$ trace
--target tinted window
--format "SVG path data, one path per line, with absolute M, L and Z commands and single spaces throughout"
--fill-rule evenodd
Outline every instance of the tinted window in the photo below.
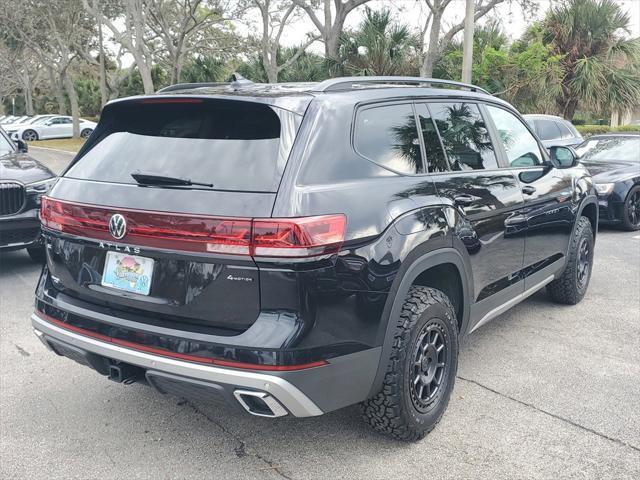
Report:
M 130 174 L 137 170 L 144 172 L 184 178 L 194 181 L 213 184 L 219 190 L 262 191 L 276 191 L 284 169 L 293 137 L 299 123 L 299 116 L 290 112 L 251 102 L 222 100 L 196 100 L 188 103 L 161 103 L 129 102 L 108 108 L 102 118 L 99 141 L 66 173 L 68 177 L 118 183 L 136 183 Z
M 446 154 L 453 170 L 486 169 L 492 169 L 497 168 L 497 162 L 493 146 L 485 123 L 476 105 L 467 103 L 430 103 L 429 108 L 438 128 Z
M 576 149 L 582 160 L 588 162 L 625 161 L 640 163 L 640 137 L 636 138 L 632 138 L 623 136 L 616 136 L 614 137 L 595 139 L 590 139 L 585 142 Z
M 354 142 L 356 150 L 362 155 L 383 166 L 398 172 L 406 174 L 413 174 L 422 172 L 422 161 L 418 135 L 412 105 L 407 104 L 390 105 L 360 110 L 357 115 Z
M 570 138 L 574 137 L 572 133 L 566 124 L 562 122 L 556 122 L 556 124 L 560 132 L 563 139 Z
M 493 121 L 498 132 L 498 135 L 505 149 L 510 167 L 520 167 L 533 166 L 541 164 L 543 159 L 539 146 L 535 138 L 521 121 L 513 114 L 503 109 L 491 106 L 487 106 L 487 110 Z
M 429 172 L 441 172 L 449 170 L 449 167 L 445 157 L 435 124 L 428 109 L 427 105 L 419 103 L 416 107 L 420 122 L 425 148 L 427 168 Z
M 536 131 L 538 135 L 542 140 L 546 140 L 559 139 L 561 136 L 560 132 L 555 122 L 551 120 L 535 120 Z

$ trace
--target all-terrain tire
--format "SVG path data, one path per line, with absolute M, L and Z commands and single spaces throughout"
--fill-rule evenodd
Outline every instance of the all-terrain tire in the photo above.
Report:
M 583 216 L 578 221 L 573 238 L 571 240 L 567 262 L 565 269 L 562 275 L 551 282 L 547 286 L 547 291 L 553 301 L 563 304 L 574 305 L 580 302 L 584 296 L 587 290 L 593 266 L 593 258 L 595 242 L 592 227 L 589 219 Z M 588 269 L 583 273 L 583 268 Z
M 396 322 L 392 350 L 382 389 L 377 395 L 361 403 L 361 410 L 365 419 L 376 431 L 403 441 L 418 441 L 434 428 L 441 418 L 447 406 L 454 386 L 457 369 L 458 349 L 458 332 L 455 310 L 447 296 L 439 290 L 420 286 L 412 286 L 408 293 L 398 318 L 389 320 Z M 445 347 L 435 358 L 434 362 L 444 363 L 438 386 L 429 386 L 428 391 L 434 392 L 432 401 L 429 397 L 423 402 L 424 390 L 417 392 L 416 381 L 421 385 L 423 380 L 418 371 L 421 365 L 431 365 L 432 358 L 416 362 L 416 355 L 432 346 L 429 339 L 433 338 L 434 332 L 438 332 Z M 428 345 L 423 347 L 426 338 Z M 429 378 L 426 374 L 424 380 Z

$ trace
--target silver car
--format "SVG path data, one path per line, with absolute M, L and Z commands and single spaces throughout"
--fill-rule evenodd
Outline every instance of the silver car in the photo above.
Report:
M 558 116 L 541 114 L 529 114 L 524 116 L 525 119 L 534 130 L 537 135 L 542 141 L 545 147 L 549 148 L 553 146 L 569 146 L 574 147 L 581 144 L 584 140 L 582 136 L 570 122 Z

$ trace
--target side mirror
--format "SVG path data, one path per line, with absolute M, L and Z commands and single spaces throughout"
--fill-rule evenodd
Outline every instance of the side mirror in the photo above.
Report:
M 551 158 L 558 168 L 570 168 L 576 166 L 578 162 L 578 156 L 576 152 L 572 147 L 564 146 L 552 146 L 549 150 Z
M 15 143 L 19 152 L 23 153 L 27 153 L 28 151 L 28 147 L 27 143 L 23 140 L 21 139 L 17 139 L 19 140 L 15 140 Z

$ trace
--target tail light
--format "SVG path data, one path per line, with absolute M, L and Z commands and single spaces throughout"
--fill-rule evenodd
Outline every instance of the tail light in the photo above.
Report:
M 120 240 L 141 246 L 199 252 L 276 257 L 303 258 L 338 252 L 344 240 L 347 219 L 343 214 L 297 218 L 273 219 L 219 218 L 205 216 L 101 207 L 61 201 L 43 196 L 41 206 L 41 220 L 44 227 L 65 233 L 112 242 L 116 241 L 109 231 L 109 221 L 114 214 L 124 215 L 127 224 L 126 233 Z

